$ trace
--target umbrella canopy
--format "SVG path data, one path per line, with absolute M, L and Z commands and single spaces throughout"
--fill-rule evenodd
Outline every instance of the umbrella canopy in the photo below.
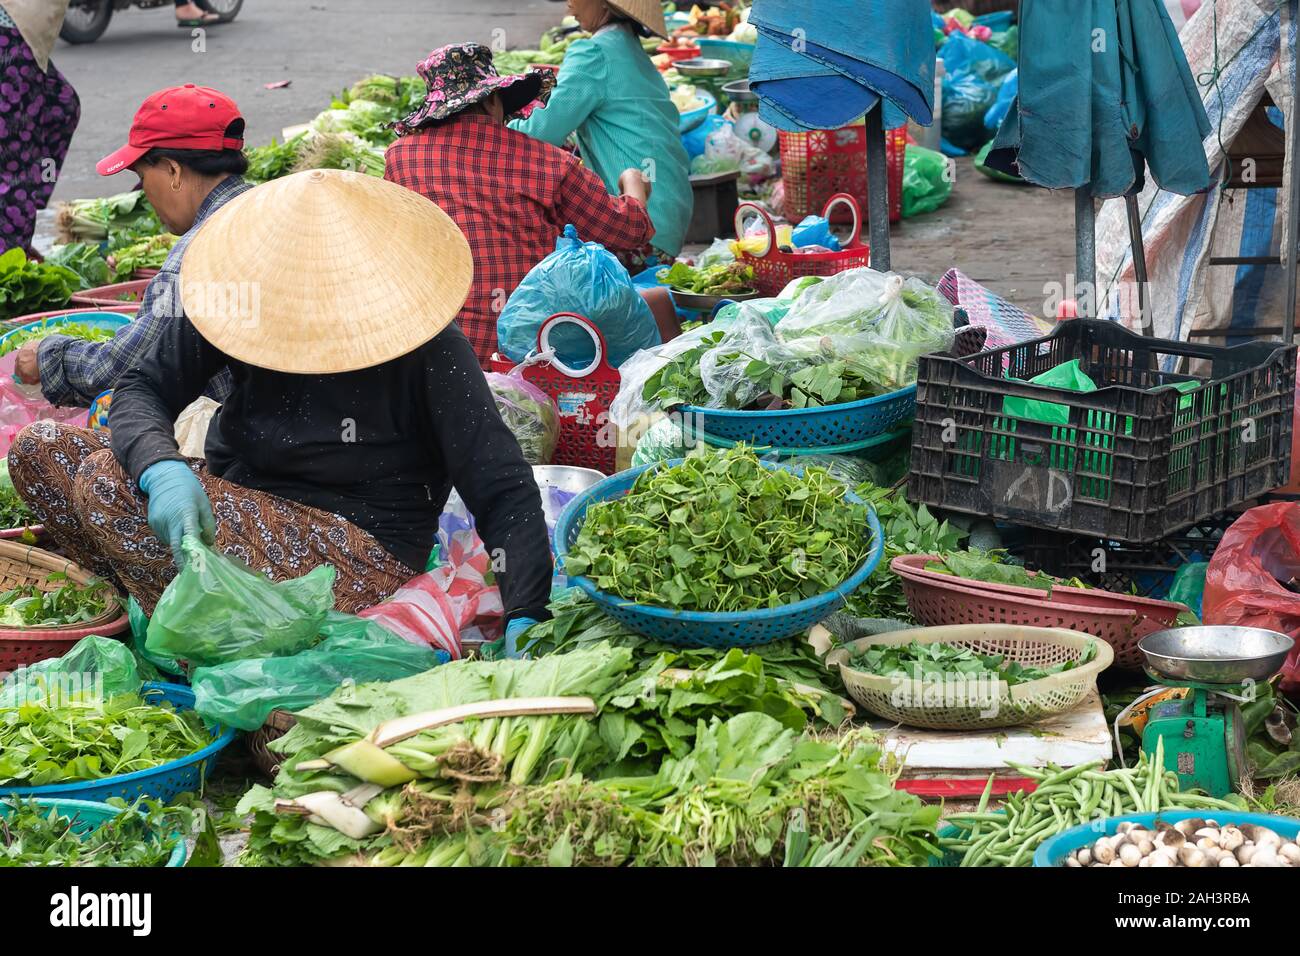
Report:
M 1090 187 L 1094 197 L 1118 197 L 1142 187 L 1144 162 L 1159 187 L 1185 196 L 1208 188 L 1211 182 L 1201 140 L 1212 131 L 1174 27 L 1161 0 L 1022 0 L 1020 11 L 1019 93 L 985 160 L 988 166 L 1049 188 Z
M 750 89 L 760 97 L 760 117 L 777 128 L 792 131 L 840 128 L 856 120 L 883 101 L 885 127 L 902 125 L 909 116 L 926 127 L 932 122 L 935 54 L 929 6 L 914 0 L 904 3 L 851 4 L 841 0 L 756 0 L 748 20 L 759 32 L 749 74 Z M 852 22 L 869 11 L 870 28 Z

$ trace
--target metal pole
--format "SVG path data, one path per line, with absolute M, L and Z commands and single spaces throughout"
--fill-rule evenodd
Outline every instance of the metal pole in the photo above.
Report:
M 878 104 L 865 116 L 866 154 L 868 179 L 868 212 L 870 232 L 870 264 L 872 269 L 882 272 L 890 270 L 888 180 L 888 169 L 883 122 L 883 104 Z
M 1076 274 L 1076 296 L 1079 289 L 1089 289 L 1093 308 L 1093 314 L 1079 317 L 1097 318 L 1100 304 L 1097 300 L 1095 265 L 1095 213 L 1090 185 L 1085 184 L 1075 189 Z
M 1126 194 L 1125 199 L 1130 235 L 1131 248 L 1137 285 L 1139 320 L 1141 334 L 1149 337 L 1154 335 L 1153 322 L 1149 309 L 1147 290 L 1148 279 L 1141 225 L 1141 219 L 1136 194 Z
M 1300 223 L 1300 142 L 1300 65 L 1296 60 L 1295 44 L 1293 39 L 1291 46 L 1291 114 L 1287 132 L 1288 136 L 1287 157 L 1290 164 L 1290 174 L 1288 178 L 1288 200 L 1286 244 L 1283 250 L 1283 260 L 1286 288 L 1286 306 L 1283 318 L 1283 340 L 1290 344 L 1294 339 L 1297 292 L 1296 288 L 1297 250 L 1300 239 L 1296 234 Z M 1290 30 L 1300 29 L 1297 19 L 1297 12 L 1300 7 L 1295 0 L 1291 0 L 1289 7 Z

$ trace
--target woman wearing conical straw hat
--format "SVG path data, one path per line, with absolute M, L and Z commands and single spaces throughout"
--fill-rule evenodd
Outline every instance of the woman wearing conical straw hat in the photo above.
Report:
M 592 36 L 568 46 L 554 89 L 543 108 L 534 110 L 527 118 L 511 121 L 508 126 L 558 147 L 574 134 L 584 163 L 600 176 L 610 194 L 618 194 L 620 176 L 629 168 L 641 170 L 654 183 L 647 207 L 654 227 L 653 250 L 669 259 L 680 253 L 693 210 L 694 197 L 689 177 L 689 159 L 681 142 L 678 111 L 672 103 L 667 86 L 641 46 L 639 36 L 667 36 L 661 0 L 568 0 L 568 10 Z
M 469 247 L 453 221 L 428 199 L 382 179 L 335 170 L 314 170 L 275 180 L 234 198 L 206 221 L 188 247 L 181 291 L 184 311 L 116 386 L 110 419 L 111 451 L 100 434 L 43 421 L 20 432 L 13 450 L 40 479 L 21 494 L 68 502 L 72 520 L 58 524 L 54 536 L 83 567 L 107 568 L 150 614 L 182 553 L 182 536 L 197 536 L 276 579 L 294 578 L 325 562 L 336 567 L 336 608 L 353 613 L 385 598 L 424 567 L 448 493 L 453 485 L 468 505 L 489 551 L 502 555 L 498 580 L 511 629 L 544 617 L 553 567 L 538 488 L 514 437 L 501 419 L 472 347 L 453 321 L 466 296 L 473 272 Z M 172 432 L 176 416 L 227 366 L 233 389 L 209 429 L 205 460 L 182 459 Z

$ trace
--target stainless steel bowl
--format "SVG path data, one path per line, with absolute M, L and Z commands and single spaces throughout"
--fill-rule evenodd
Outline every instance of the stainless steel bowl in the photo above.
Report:
M 755 104 L 759 102 L 759 96 L 751 91 L 748 78 L 728 82 L 722 88 L 723 93 L 734 103 L 741 104 Z
M 1214 684 L 1238 684 L 1246 680 L 1267 681 L 1280 669 L 1295 641 L 1287 635 L 1261 628 L 1230 626 L 1196 626 L 1170 629 L 1153 633 L 1140 640 L 1139 647 L 1152 671 L 1162 677 L 1176 681 L 1195 681 Z
M 732 65 L 730 61 L 719 59 L 699 57 L 677 61 L 671 65 L 679 73 L 684 76 L 699 77 L 719 77 L 727 75 L 731 71 Z
M 543 509 L 548 527 L 554 526 L 564 506 L 571 498 L 604 479 L 605 475 L 593 469 L 563 465 L 533 466 L 534 477 L 541 493 Z M 550 489 L 565 493 L 559 496 L 550 494 Z

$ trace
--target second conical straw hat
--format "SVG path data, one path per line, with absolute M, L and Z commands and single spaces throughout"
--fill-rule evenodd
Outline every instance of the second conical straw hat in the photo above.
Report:
M 229 356 L 252 365 L 290 373 L 335 373 L 378 365 L 408 353 L 434 337 L 455 318 L 467 295 L 474 270 L 469 245 L 454 221 L 430 200 L 401 186 L 368 175 L 335 170 L 311 170 L 264 183 L 230 201 L 204 223 L 186 251 L 182 275 L 182 299 L 187 316 L 203 337 Z

